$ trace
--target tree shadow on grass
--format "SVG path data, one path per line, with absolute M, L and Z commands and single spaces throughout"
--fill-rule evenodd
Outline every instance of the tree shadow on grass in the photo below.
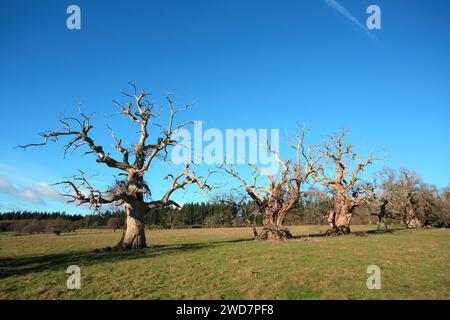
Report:
M 359 236 L 364 237 L 370 235 L 397 235 L 396 231 L 402 230 L 406 230 L 404 228 L 398 227 L 394 227 L 386 230 L 375 230 L 357 231 L 353 231 L 348 235 L 330 235 L 323 232 L 304 235 L 300 235 L 292 237 L 295 239 L 302 239 L 322 237 L 325 238 L 339 237 L 346 236 Z
M 21 257 L 13 258 L 4 258 L 0 259 L 0 280 L 12 276 L 40 272 L 51 270 L 58 271 L 65 270 L 70 265 L 87 266 L 105 262 L 112 262 L 136 259 L 151 258 L 173 253 L 184 253 L 228 243 L 233 243 L 254 240 L 252 239 L 238 239 L 236 240 L 228 240 L 213 242 L 196 243 L 186 244 L 156 245 L 144 249 L 140 249 L 124 251 L 115 251 L 95 250 L 72 252 L 50 254 L 46 255 Z

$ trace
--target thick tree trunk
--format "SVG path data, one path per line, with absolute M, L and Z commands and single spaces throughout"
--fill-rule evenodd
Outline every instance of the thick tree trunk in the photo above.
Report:
M 253 215 L 252 222 L 252 228 L 253 234 L 255 239 L 258 238 L 258 233 L 256 227 L 256 216 Z
M 334 210 L 329 212 L 328 219 L 329 224 L 330 222 L 330 228 L 326 232 L 326 234 L 331 235 L 345 235 L 350 234 L 350 223 L 352 216 L 352 210 L 347 205 L 343 204 L 337 204 Z
M 386 218 L 387 214 L 386 210 L 386 206 L 388 202 L 386 199 L 382 204 L 381 204 L 379 213 L 378 214 L 378 225 L 377 230 L 382 231 L 387 231 Z
M 406 208 L 406 216 L 405 221 L 407 228 L 412 229 L 420 228 L 423 226 L 419 219 L 417 218 L 416 214 L 412 205 L 411 205 Z
M 377 230 L 382 231 L 387 231 L 386 218 L 386 217 L 381 215 L 377 218 L 379 218 Z
M 335 225 L 335 211 L 334 209 L 330 209 L 328 213 L 327 220 L 327 221 L 329 225 L 329 229 L 333 229 Z
M 126 224 L 126 228 L 122 239 L 119 243 L 118 246 L 123 249 L 138 249 L 147 247 L 145 233 L 145 225 L 143 219 L 143 211 L 137 203 L 133 204 L 129 203 L 125 203 Z
M 406 224 L 408 229 L 413 229 L 420 228 L 422 227 L 422 223 L 420 222 L 418 218 L 414 217 L 407 217 L 406 220 Z
M 273 212 L 266 212 L 263 222 L 263 229 L 256 239 L 265 240 L 285 240 L 293 238 L 293 237 L 289 230 L 281 225 L 277 224 L 278 219 L 273 219 Z
M 270 226 L 264 226 L 262 232 L 258 235 L 257 239 L 262 240 L 287 240 L 293 238 L 293 236 L 287 228 L 279 228 L 274 225 Z

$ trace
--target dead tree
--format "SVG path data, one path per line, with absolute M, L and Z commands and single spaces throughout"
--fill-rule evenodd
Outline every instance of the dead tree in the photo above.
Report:
M 386 223 L 386 219 L 389 217 L 389 213 L 387 209 L 387 204 L 388 206 L 389 201 L 388 199 L 383 197 L 379 200 L 376 198 L 373 199 L 373 207 L 374 205 L 376 209 L 376 213 L 371 213 L 372 216 L 376 216 L 378 218 L 378 222 L 377 231 L 381 231 L 384 232 L 388 230 Z
M 323 146 L 322 157 L 326 161 L 318 166 L 317 170 L 313 171 L 312 176 L 315 181 L 330 190 L 333 196 L 334 202 L 333 207 L 329 210 L 327 220 L 330 226 L 326 233 L 330 235 L 350 234 L 350 223 L 355 208 L 365 202 L 366 191 L 360 184 L 361 180 L 359 176 L 364 169 L 376 160 L 382 160 L 371 156 L 366 159 L 361 158 L 352 150 L 352 146 L 346 143 L 344 139 L 347 134 L 347 130 L 343 130 L 331 138 L 331 143 L 325 142 Z M 327 170 L 329 165 L 331 170 Z
M 137 87 L 132 85 L 133 93 L 123 93 L 129 101 L 125 104 L 114 101 L 115 105 L 119 108 L 119 113 L 139 127 L 137 143 L 130 149 L 125 147 L 121 139 L 116 137 L 114 131 L 110 129 L 112 136 L 115 141 L 115 148 L 121 156 L 119 160 L 115 158 L 100 145 L 96 143 L 91 135 L 94 126 L 91 122 L 93 114 L 87 115 L 79 110 L 79 118 L 70 117 L 60 118 L 62 128 L 56 131 L 47 131 L 40 133 L 43 142 L 18 146 L 25 149 L 36 146 L 43 146 L 51 142 L 56 142 L 63 138 L 67 138 L 68 142 L 64 147 L 64 156 L 68 151 L 72 152 L 82 147 L 88 149 L 83 155 L 93 154 L 96 158 L 96 162 L 120 171 L 125 178 L 117 181 L 115 187 L 105 191 L 96 190 L 90 183 L 84 174 L 67 179 L 59 183 L 70 188 L 72 192 L 64 194 L 79 205 L 88 204 L 97 211 L 102 204 L 114 204 L 118 206 L 124 205 L 126 229 L 123 236 L 117 247 L 124 249 L 132 249 L 147 247 L 144 224 L 144 213 L 151 209 L 169 206 L 180 207 L 177 203 L 169 198 L 177 189 L 183 189 L 190 184 L 195 184 L 201 189 L 209 189 L 207 181 L 210 171 L 204 179 L 196 176 L 187 162 L 182 171 L 175 175 L 170 174 L 166 178 L 171 180 L 171 185 L 161 199 L 145 201 L 151 196 L 150 189 L 144 181 L 144 176 L 149 170 L 154 160 L 165 161 L 168 155 L 168 149 L 178 144 L 175 133 L 179 129 L 192 123 L 192 120 L 175 125 L 175 116 L 189 107 L 175 109 L 173 100 L 170 95 L 165 96 L 170 111 L 167 126 L 156 124 L 153 120 L 160 114 L 155 111 L 155 104 L 147 100 L 149 93 L 143 91 L 139 93 Z M 153 142 L 149 142 L 150 128 L 156 128 L 159 134 L 154 136 Z
M 387 212 L 386 207 L 389 201 L 387 199 L 383 199 L 382 198 L 378 216 L 378 225 L 377 229 L 381 231 L 387 231 L 387 227 L 386 222 Z
M 255 237 L 262 240 L 272 239 L 279 240 L 284 240 L 292 238 L 292 234 L 283 224 L 286 214 L 298 203 L 302 196 L 302 186 L 308 179 L 314 169 L 315 161 L 313 161 L 313 148 L 304 149 L 304 129 L 301 133 L 297 130 L 294 142 L 289 142 L 290 146 L 296 151 L 296 160 L 294 163 L 290 160 L 286 161 L 281 160 L 278 152 L 271 149 L 267 142 L 267 146 L 281 167 L 281 171 L 277 176 L 269 173 L 255 165 L 249 165 L 252 170 L 252 181 L 248 182 L 240 175 L 238 171 L 231 167 L 223 167 L 223 170 L 238 180 L 257 207 L 257 212 L 263 216 L 263 228 L 259 235 L 254 227 Z M 267 179 L 267 185 L 258 185 L 258 180 L 263 173 Z
M 367 196 L 367 197 L 363 198 L 370 211 L 372 216 L 376 216 L 378 218 L 378 222 L 377 231 L 386 232 L 388 229 L 386 223 L 386 219 L 391 216 L 388 210 L 387 211 L 387 206 L 389 202 L 388 198 L 382 193 L 375 191 L 378 189 L 376 179 L 371 183 L 367 183 L 360 185 L 360 189 L 363 189 Z M 375 208 L 375 210 L 372 209 Z
M 384 197 L 389 200 L 391 209 L 397 217 L 403 221 L 408 228 L 421 228 L 423 225 L 423 217 L 420 216 L 419 211 L 419 203 L 420 199 L 419 194 L 423 186 L 423 182 L 417 174 L 407 169 L 403 168 L 397 172 L 393 169 L 385 168 L 382 172 L 382 184 L 381 186 Z

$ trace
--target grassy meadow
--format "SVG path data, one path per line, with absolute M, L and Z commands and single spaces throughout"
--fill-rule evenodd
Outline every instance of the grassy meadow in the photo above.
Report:
M 316 237 L 307 235 L 315 234 L 327 227 L 311 226 L 289 227 L 297 239 L 284 242 L 251 240 L 251 228 L 186 229 L 172 230 L 152 230 L 147 232 L 147 241 L 152 246 L 146 249 L 127 252 L 104 251 L 98 252 L 93 250 L 113 245 L 120 239 L 121 231 L 101 230 L 83 230 L 58 236 L 51 234 L 17 236 L 11 233 L 0 233 L 0 299 L 450 299 L 450 231 L 442 229 L 408 230 L 397 228 L 391 233 L 381 234 L 357 234 L 341 237 Z M 67 290 L 66 285 L 66 268 L 73 264 L 81 267 L 81 290 Z M 381 268 L 381 290 L 370 290 L 366 288 L 367 267 L 374 264 Z M 366 231 L 370 226 L 353 226 L 352 231 Z

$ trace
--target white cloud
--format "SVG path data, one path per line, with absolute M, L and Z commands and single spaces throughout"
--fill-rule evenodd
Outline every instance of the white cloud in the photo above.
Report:
M 44 197 L 48 199 L 59 201 L 62 199 L 62 196 L 54 189 L 47 183 L 45 182 L 38 182 L 33 186 L 33 190 L 34 190 L 39 194 Z
M 0 178 L 0 192 L 4 193 L 17 199 L 23 200 L 34 204 L 41 205 L 46 205 L 46 200 L 59 201 L 64 202 L 64 197 L 58 194 L 58 192 L 54 189 L 46 182 L 40 182 L 36 183 L 30 187 L 25 187 L 19 188 L 14 186 L 10 181 L 5 178 Z

